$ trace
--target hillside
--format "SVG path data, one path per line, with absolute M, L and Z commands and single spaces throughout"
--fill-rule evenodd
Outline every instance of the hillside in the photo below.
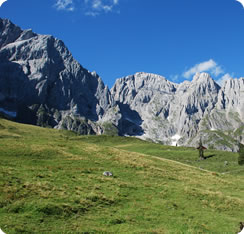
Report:
M 192 148 L 172 147 L 146 142 L 133 138 L 101 136 L 78 136 L 74 133 L 67 131 L 42 128 L 20 124 L 0 119 L 0 228 L 7 233 L 126 233 L 235 233 L 238 229 L 238 223 L 244 219 L 244 168 L 237 165 L 237 154 L 228 152 L 216 151 L 208 151 L 204 154 L 211 157 L 203 161 L 198 161 L 198 153 Z M 103 176 L 103 171 L 111 171 L 115 176 L 109 177 Z M 224 165 L 227 160 L 229 165 Z

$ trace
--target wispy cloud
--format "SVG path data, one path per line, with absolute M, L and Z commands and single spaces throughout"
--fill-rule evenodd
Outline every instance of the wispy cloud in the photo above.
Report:
M 63 10 L 70 11 L 74 11 L 75 7 L 74 9 L 74 4 L 73 0 L 56 0 L 56 2 L 54 6 L 57 10 Z
M 119 12 L 115 10 L 117 9 L 116 8 L 119 4 L 119 0 L 55 0 L 56 2 L 54 6 L 57 10 L 72 11 L 74 11 L 76 9 L 82 9 L 82 10 L 85 15 L 92 16 L 97 16 L 104 13 L 115 12 Z
M 170 75 L 170 80 L 174 82 L 177 82 L 179 79 L 180 78 L 178 74 L 174 75 Z
M 119 0 L 85 0 L 85 3 L 87 10 L 85 14 L 91 16 L 95 16 L 99 15 L 103 13 L 113 12 L 115 8 L 119 3 Z
M 183 77 L 187 79 L 189 79 L 198 72 L 208 72 L 212 75 L 217 76 L 224 73 L 223 69 L 212 59 L 203 62 L 195 65 L 183 73 Z
M 231 75 L 228 73 L 226 73 L 226 74 L 222 76 L 222 77 L 215 81 L 221 86 L 226 82 L 224 81 L 226 81 L 233 78 L 232 75 Z

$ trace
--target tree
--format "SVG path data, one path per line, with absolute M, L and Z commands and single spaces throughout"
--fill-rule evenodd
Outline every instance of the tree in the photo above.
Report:
M 239 152 L 238 164 L 240 165 L 244 165 L 244 145 L 240 143 L 239 142 L 239 147 L 238 154 Z
M 204 150 L 207 149 L 203 146 L 201 138 L 200 137 L 199 146 L 197 148 L 199 151 L 199 157 L 201 160 L 205 159 L 204 154 Z

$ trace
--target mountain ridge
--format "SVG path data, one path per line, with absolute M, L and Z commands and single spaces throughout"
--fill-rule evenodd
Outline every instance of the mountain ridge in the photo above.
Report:
M 227 118 L 219 117 L 215 120 L 212 114 L 213 110 L 216 112 L 221 111 L 220 104 L 221 102 L 220 97 L 228 100 L 228 114 L 232 109 L 239 115 L 238 124 L 236 120 L 232 129 L 227 130 L 232 130 L 242 128 L 243 124 L 243 118 L 241 117 L 243 112 L 243 105 L 241 100 L 244 100 L 242 94 L 244 90 L 244 79 L 242 78 L 225 82 L 222 88 L 213 80 L 209 74 L 205 73 L 197 73 L 191 82 L 187 81 L 180 84 L 176 84 L 172 82 L 168 83 L 165 78 L 161 79 L 161 86 L 164 86 L 163 90 L 169 92 L 161 92 L 156 89 L 144 90 L 142 85 L 139 90 L 133 85 L 143 79 L 145 88 L 150 85 L 144 83 L 148 78 L 148 76 L 152 78 L 152 74 L 140 73 L 136 73 L 134 76 L 130 76 L 117 80 L 111 92 L 115 100 L 130 105 L 130 108 L 138 112 L 142 118 L 143 122 L 143 128 L 146 133 L 144 139 L 149 138 L 156 141 L 160 139 L 164 144 L 171 144 L 170 138 L 177 136 L 180 140 L 173 143 L 188 145 L 196 145 L 200 138 L 204 138 L 205 143 L 210 145 L 206 138 L 210 137 L 211 132 L 206 133 L 207 130 L 212 130 L 212 125 L 218 126 L 218 121 L 227 122 L 232 118 Z M 239 92 L 232 89 L 226 89 L 231 82 L 236 82 Z M 210 125 L 203 127 L 203 120 L 210 115 Z M 229 146 L 229 150 L 237 150 L 234 145 L 234 140 Z M 225 123 L 222 123 L 217 129 L 225 131 Z M 243 141 L 243 130 L 238 138 Z M 142 74 L 144 75 L 144 79 L 141 78 Z M 159 77 L 155 75 L 155 80 Z M 195 138 L 193 143 L 191 138 Z M 231 91 L 232 95 L 228 96 Z M 219 136 L 216 138 L 224 138 Z M 168 85 L 170 83 L 170 89 Z
M 50 35 L 40 35 L 28 30 L 23 30 L 8 20 L 0 19 L 0 113 L 12 113 L 12 118 L 20 122 L 75 131 L 81 134 L 114 134 L 134 136 L 167 144 L 195 146 L 201 137 L 206 145 L 213 148 L 236 151 L 238 141 L 244 142 L 244 103 L 244 78 L 227 80 L 221 88 L 207 73 L 197 73 L 192 80 L 178 84 L 168 81 L 165 77 L 151 73 L 139 72 L 135 74 L 117 79 L 114 85 L 110 90 L 95 72 L 90 72 L 84 68 L 75 59 L 62 41 Z

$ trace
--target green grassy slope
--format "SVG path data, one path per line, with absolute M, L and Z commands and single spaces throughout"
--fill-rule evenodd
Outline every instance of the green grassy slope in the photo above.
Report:
M 238 223 L 244 219 L 244 175 L 243 168 L 237 165 L 237 154 L 227 152 L 213 151 L 205 152 L 206 156 L 215 155 L 204 161 L 198 161 L 198 153 L 194 149 L 169 147 L 141 141 L 137 139 L 131 138 L 100 136 L 77 136 L 71 132 L 40 128 L 33 126 L 24 125 L 0 119 L 0 228 L 7 233 L 235 233 L 238 229 Z M 114 177 L 106 177 L 101 174 L 107 170 L 113 172 Z M 224 167 L 224 161 L 228 161 L 228 165 Z
M 238 153 L 233 153 L 225 151 L 221 151 L 209 149 L 204 152 L 204 156 L 208 158 L 207 160 L 198 160 L 198 152 L 195 148 L 179 147 L 166 146 L 164 145 L 148 142 L 143 141 L 135 138 L 121 137 L 97 136 L 90 136 L 88 137 L 80 137 L 84 143 L 87 138 L 87 143 L 94 143 L 98 145 L 113 147 L 115 148 L 132 152 L 136 152 L 157 157 L 176 161 L 196 167 L 203 169 L 221 173 L 242 174 L 244 177 L 244 167 L 240 167 L 238 164 Z

